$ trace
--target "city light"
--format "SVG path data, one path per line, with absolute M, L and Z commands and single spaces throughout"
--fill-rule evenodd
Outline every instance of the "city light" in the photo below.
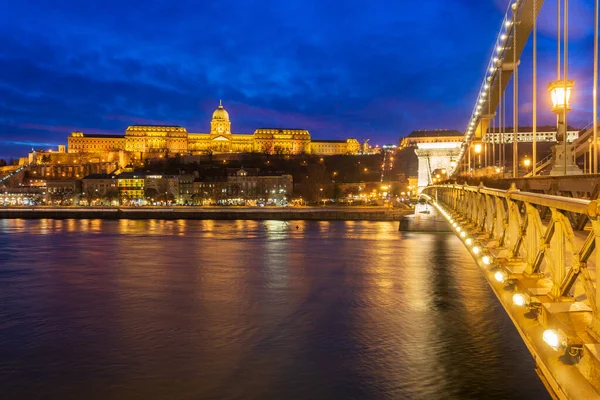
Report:
M 563 339 L 560 334 L 556 331 L 551 329 L 546 329 L 543 333 L 542 337 L 544 342 L 549 345 L 549 346 L 555 350 L 558 350 L 562 345 L 563 340 L 560 339 Z
M 512 296 L 513 303 L 517 306 L 521 307 L 528 306 L 530 303 L 530 296 L 524 293 L 517 293 Z
M 553 105 L 552 112 L 561 112 L 565 110 L 565 99 L 566 101 L 566 109 L 569 110 L 571 109 L 570 101 L 572 89 L 575 82 L 572 80 L 566 80 L 566 86 L 564 80 L 560 80 L 556 81 L 552 81 L 548 86 L 548 90 L 551 92 L 552 107 Z M 564 94 L 566 89 L 566 95 Z
M 494 273 L 494 278 L 497 282 L 502 283 L 504 283 L 508 278 L 508 274 L 503 270 L 499 270 Z

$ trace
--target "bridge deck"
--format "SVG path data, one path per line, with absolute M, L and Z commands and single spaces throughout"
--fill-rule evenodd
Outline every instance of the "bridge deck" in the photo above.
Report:
M 535 359 L 540 377 L 554 397 L 562 399 L 600 399 L 600 324 L 596 275 L 596 265 L 600 257 L 595 244 L 600 236 L 599 202 L 539 194 L 455 185 L 440 185 L 426 188 L 423 194 L 449 222 L 477 263 Z M 513 294 L 529 295 L 530 301 L 524 306 L 514 304 Z M 553 349 L 542 336 L 549 332 L 556 334 L 558 344 Z M 587 218 L 588 224 L 580 226 L 579 231 L 573 229 L 574 215 Z

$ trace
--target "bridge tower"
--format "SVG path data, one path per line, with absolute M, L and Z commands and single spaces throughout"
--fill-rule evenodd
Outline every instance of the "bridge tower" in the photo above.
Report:
M 411 132 L 402 142 L 402 147 L 416 147 L 415 152 L 418 158 L 418 191 L 433 182 L 433 175 L 436 170 L 442 171 L 443 170 L 450 171 L 453 167 L 453 163 L 458 159 L 461 147 L 464 140 L 464 134 L 455 130 L 439 129 L 434 130 L 420 130 Z

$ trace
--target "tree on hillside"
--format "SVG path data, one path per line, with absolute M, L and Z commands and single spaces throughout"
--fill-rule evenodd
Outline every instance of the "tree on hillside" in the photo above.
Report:
M 145 188 L 144 191 L 144 196 L 147 202 L 148 201 L 156 201 L 158 197 L 158 193 L 156 189 L 152 188 Z
M 273 143 L 270 141 L 265 143 L 264 142 L 262 152 L 266 155 L 270 155 L 274 153 Z
M 342 192 L 339 184 L 335 184 L 333 192 L 333 198 L 337 203 L 342 197 Z
M 119 200 L 119 191 L 116 189 L 112 189 L 110 190 L 109 190 L 105 193 L 104 198 L 108 204 L 108 205 L 112 205 L 113 202 Z

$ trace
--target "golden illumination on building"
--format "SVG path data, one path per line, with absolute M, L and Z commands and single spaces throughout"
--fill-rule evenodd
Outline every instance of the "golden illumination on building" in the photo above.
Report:
M 78 131 L 72 132 L 68 139 L 68 153 L 105 153 L 119 151 L 135 153 L 143 153 L 146 157 L 181 154 L 228 153 L 253 152 L 272 154 L 314 154 L 323 155 L 356 154 L 362 149 L 358 140 L 351 138 L 344 140 L 312 140 L 308 129 L 259 128 L 252 134 L 232 134 L 229 114 L 221 103 L 213 113 L 209 133 L 190 133 L 183 127 L 175 125 L 132 125 L 127 128 L 124 135 L 88 134 Z

